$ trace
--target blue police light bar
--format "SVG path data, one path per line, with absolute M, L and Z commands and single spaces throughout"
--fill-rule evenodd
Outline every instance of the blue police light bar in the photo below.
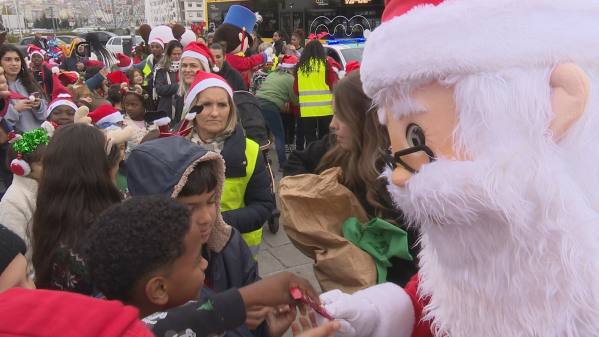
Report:
M 366 38 L 358 38 L 354 39 L 338 40 L 327 40 L 327 44 L 332 45 L 334 45 L 346 43 L 359 43 L 366 42 Z

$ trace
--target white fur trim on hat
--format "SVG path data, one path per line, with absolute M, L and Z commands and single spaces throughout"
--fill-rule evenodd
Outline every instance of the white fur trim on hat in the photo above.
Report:
M 207 64 L 209 64 L 208 58 L 205 56 L 197 52 L 189 50 L 187 50 L 183 52 L 181 58 L 182 59 L 186 57 L 192 57 L 197 59 L 201 61 L 203 61 Z
M 446 77 L 451 74 L 465 74 L 495 71 L 511 68 L 532 68 L 556 65 L 563 62 L 574 62 L 581 66 L 594 65 L 599 57 L 599 26 L 596 21 L 599 16 L 599 2 L 595 0 L 566 1 L 562 0 L 495 0 L 491 1 L 471 0 L 446 1 L 436 6 L 417 7 L 407 13 L 383 23 L 371 33 L 365 47 L 361 69 L 361 77 L 366 95 L 373 97 L 379 90 L 407 82 Z
M 198 94 L 204 90 L 211 87 L 219 87 L 225 89 L 231 98 L 233 98 L 233 93 L 231 87 L 223 80 L 215 78 L 208 78 L 203 80 L 192 87 L 185 99 L 185 105 L 187 109 L 189 109 L 193 101 Z
M 124 120 L 123 116 L 117 111 L 115 111 L 115 113 L 110 114 L 107 116 L 102 118 L 97 121 L 96 125 L 100 125 L 104 123 L 114 123 L 123 122 Z
M 168 125 L 171 121 L 172 120 L 168 117 L 164 117 L 157 119 L 153 121 L 153 124 L 157 126 L 163 126 Z
M 150 46 L 153 43 L 157 43 L 164 49 L 165 46 L 163 41 L 161 41 L 163 40 L 159 38 L 155 38 L 150 41 Z
M 48 106 L 46 116 L 47 118 L 55 108 L 59 106 L 67 106 L 71 107 L 75 112 L 78 108 L 74 102 L 69 99 L 56 99 Z

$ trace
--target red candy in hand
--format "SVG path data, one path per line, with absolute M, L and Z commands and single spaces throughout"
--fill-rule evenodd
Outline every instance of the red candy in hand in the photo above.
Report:
M 324 317 L 332 321 L 334 320 L 326 311 L 324 307 L 325 306 L 318 306 L 315 301 L 306 294 L 296 287 L 290 289 L 290 293 L 292 297 L 296 300 L 298 300 L 314 309 L 315 311 Z

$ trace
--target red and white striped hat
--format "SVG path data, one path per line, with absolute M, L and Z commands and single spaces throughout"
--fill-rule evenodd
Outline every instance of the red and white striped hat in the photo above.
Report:
M 209 59 L 211 60 L 213 65 L 212 72 L 218 72 L 219 68 L 215 65 L 215 60 L 213 55 L 208 47 L 204 44 L 197 42 L 193 41 L 188 44 L 185 48 L 182 54 L 181 59 L 188 57 L 192 57 L 204 62 L 208 65 L 210 65 Z
M 222 77 L 212 73 L 208 73 L 204 71 L 199 70 L 196 74 L 190 87 L 189 93 L 187 95 L 185 99 L 185 105 L 188 110 L 196 96 L 204 90 L 208 88 L 215 87 L 219 87 L 225 89 L 231 98 L 233 98 L 233 91 L 229 84 Z

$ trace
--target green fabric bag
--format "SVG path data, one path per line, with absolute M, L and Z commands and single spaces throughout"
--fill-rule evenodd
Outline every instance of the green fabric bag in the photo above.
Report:
M 378 276 L 378 284 L 385 283 L 387 278 L 387 268 L 393 265 L 388 261 L 392 257 L 398 257 L 412 262 L 413 258 L 408 249 L 408 236 L 405 231 L 390 223 L 380 219 L 374 218 L 363 226 L 357 218 L 353 217 L 343 223 L 342 228 L 343 236 L 374 258 L 376 264 Z

